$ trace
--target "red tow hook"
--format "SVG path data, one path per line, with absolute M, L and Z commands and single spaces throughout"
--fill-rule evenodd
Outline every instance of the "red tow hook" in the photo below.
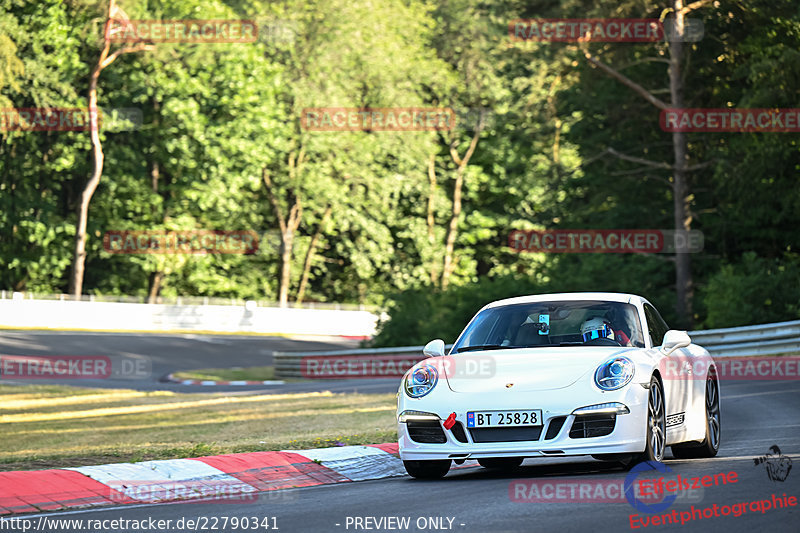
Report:
M 444 422 L 443 425 L 445 429 L 450 430 L 454 425 L 456 421 L 456 413 L 452 412 Z

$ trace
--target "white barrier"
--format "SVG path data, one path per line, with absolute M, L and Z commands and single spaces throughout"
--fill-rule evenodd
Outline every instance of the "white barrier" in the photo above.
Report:
M 268 334 L 320 335 L 363 337 L 374 336 L 378 316 L 368 311 L 262 307 L 251 304 L 240 306 L 203 305 L 174 305 L 44 300 L 7 299 L 0 301 L 0 328 L 43 328 L 89 330 L 164 331 L 191 331 L 236 332 Z

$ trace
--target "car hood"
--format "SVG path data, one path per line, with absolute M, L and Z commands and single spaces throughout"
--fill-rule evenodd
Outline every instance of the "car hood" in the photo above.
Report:
M 586 374 L 594 371 L 604 361 L 613 356 L 633 351 L 637 348 L 601 347 L 556 347 L 552 348 L 521 348 L 509 350 L 496 350 L 455 354 L 441 359 L 451 359 L 450 363 L 444 365 L 444 375 L 451 390 L 460 393 L 470 393 L 506 389 L 511 383 L 514 391 L 540 391 L 564 388 L 573 384 Z

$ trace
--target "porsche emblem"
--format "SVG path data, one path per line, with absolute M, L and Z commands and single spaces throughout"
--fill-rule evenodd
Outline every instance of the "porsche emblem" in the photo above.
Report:
M 508 383 L 504 386 L 507 388 L 510 388 L 514 386 L 514 384 L 512 383 Z

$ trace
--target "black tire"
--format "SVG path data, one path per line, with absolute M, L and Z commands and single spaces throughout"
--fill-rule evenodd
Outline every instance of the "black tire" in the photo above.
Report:
M 673 456 L 678 459 L 704 458 L 708 458 L 716 456 L 718 452 L 721 440 L 721 419 L 719 401 L 719 387 L 716 375 L 710 373 L 706 381 L 705 397 L 706 431 L 705 439 L 699 443 L 688 443 L 671 446 Z
M 520 466 L 525 458 L 522 457 L 512 457 L 508 458 L 484 458 L 476 460 L 483 467 L 489 469 L 498 469 L 509 470 Z
M 405 469 L 409 475 L 417 479 L 439 479 L 445 476 L 449 471 L 451 464 L 451 460 L 415 460 L 403 461 Z
M 649 388 L 646 433 L 646 446 L 644 451 L 637 457 L 628 464 L 631 466 L 646 461 L 651 461 L 662 462 L 664 457 L 666 437 L 665 414 L 665 405 L 663 389 L 659 380 L 652 375 Z

